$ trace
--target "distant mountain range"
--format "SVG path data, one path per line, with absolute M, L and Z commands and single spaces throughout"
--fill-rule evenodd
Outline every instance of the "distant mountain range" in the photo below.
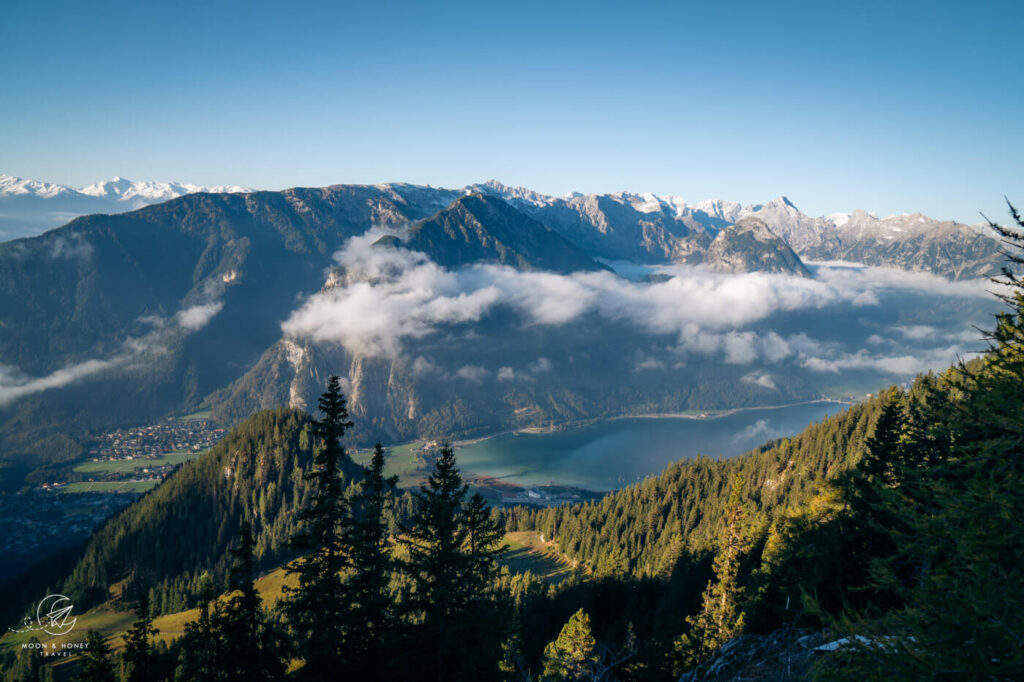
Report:
M 341 374 L 360 426 L 353 436 L 361 442 L 463 434 L 616 415 L 766 404 L 817 397 L 828 387 L 877 384 L 920 364 L 890 328 L 899 323 L 913 341 L 935 336 L 944 366 L 952 340 L 926 327 L 941 305 L 961 306 L 941 319 L 968 324 L 979 307 L 974 293 L 946 298 L 904 320 L 898 308 L 878 308 L 889 317 L 875 321 L 862 306 L 881 306 L 884 286 L 823 282 L 803 260 L 855 260 L 964 278 L 992 273 L 999 264 L 998 242 L 977 228 L 912 216 L 878 220 L 866 214 L 809 219 L 784 198 L 750 208 L 718 200 L 689 205 L 679 199 L 623 194 L 550 197 L 492 182 L 456 190 L 401 184 L 298 188 L 277 192 L 197 192 L 125 212 L 130 203 L 194 188 L 120 183 L 77 190 L 12 180 L 6 196 L 32 195 L 41 207 L 64 196 L 104 200 L 121 212 L 83 216 L 39 236 L 0 242 L 0 485 L 16 486 L 34 470 L 79 456 L 82 436 L 204 406 L 228 424 L 262 408 L 283 405 L 311 407 L 329 374 Z M 854 307 L 821 323 L 812 313 L 836 304 Z M 870 333 L 876 352 L 890 354 L 878 362 L 860 346 Z M 635 281 L 617 274 L 623 263 L 640 270 Z
M 186 183 L 166 182 L 136 182 L 117 177 L 78 189 L 62 185 L 20 178 L 0 173 L 0 241 L 33 235 L 64 224 L 80 215 L 121 213 L 189 194 L 201 192 L 218 193 L 249 192 L 247 188 L 232 186 L 205 187 Z
M 991 276 L 1001 266 L 1000 245 L 985 227 L 932 219 L 919 213 L 881 218 L 861 210 L 814 218 L 803 213 L 785 196 L 764 204 L 746 205 L 724 200 L 706 200 L 689 204 L 679 197 L 620 192 L 600 195 L 574 193 L 558 198 L 492 181 L 455 190 L 417 186 L 416 190 L 433 197 L 435 206 L 447 205 L 458 196 L 473 193 L 499 197 L 529 217 L 560 234 L 572 244 L 599 258 L 650 263 L 693 263 L 720 257 L 707 251 L 719 231 L 749 217 L 760 219 L 769 230 L 784 240 L 800 258 L 814 260 L 839 260 L 941 274 L 955 278 Z M 251 193 L 247 188 L 235 186 L 204 187 L 187 183 L 137 182 L 116 178 L 79 189 L 0 174 L 0 240 L 32 235 L 63 224 L 80 215 L 121 213 L 193 193 Z M 790 257 L 769 258 L 774 267 L 798 271 L 788 264 Z M 759 257 L 749 254 L 739 259 L 754 270 Z M 734 259 L 712 266 L 734 271 L 739 261 Z M 390 184 L 377 187 L 409 191 L 412 185 Z
M 509 188 L 493 180 L 468 189 L 498 195 L 585 248 L 607 258 L 649 262 L 692 262 L 701 260 L 710 237 L 747 217 L 758 218 L 769 230 L 780 237 L 804 260 L 839 260 L 908 270 L 933 272 L 954 278 L 984 277 L 996 274 L 1003 263 L 999 244 L 987 227 L 932 219 L 919 213 L 881 218 L 861 210 L 815 218 L 803 214 L 787 197 L 780 197 L 762 205 L 745 205 L 723 200 L 707 200 L 688 205 L 682 198 L 620 192 L 606 195 L 571 194 L 561 198 L 542 195 L 523 188 Z

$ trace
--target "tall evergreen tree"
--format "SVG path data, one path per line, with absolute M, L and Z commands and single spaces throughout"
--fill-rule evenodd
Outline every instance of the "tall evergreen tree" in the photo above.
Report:
M 583 609 L 579 609 L 562 628 L 557 638 L 544 648 L 543 678 L 553 680 L 581 680 L 591 677 L 599 661 L 596 641 L 592 632 L 590 617 Z
M 485 500 L 480 494 L 476 493 L 470 497 L 463 510 L 463 523 L 465 527 L 467 563 L 466 570 L 467 583 L 476 591 L 489 590 L 497 568 L 497 560 L 509 547 L 503 543 L 504 533 L 501 521 L 493 515 Z
M 224 607 L 218 611 L 214 624 L 223 646 L 223 654 L 220 658 L 219 666 L 223 679 L 233 682 L 255 682 L 261 680 L 271 681 L 279 678 L 285 671 L 275 632 L 265 613 L 260 596 L 255 587 L 256 564 L 254 554 L 254 544 L 251 525 L 243 520 L 240 529 L 238 546 L 231 550 L 233 561 L 229 582 L 231 596 Z
M 870 566 L 872 584 L 899 597 L 890 609 L 848 609 L 827 624 L 846 636 L 848 645 L 819 661 L 817 673 L 824 679 L 874 680 L 909 679 L 1024 679 L 1024 537 L 1019 520 L 1024 513 L 1024 305 L 1024 278 L 1008 269 L 998 281 L 1010 290 L 1001 296 L 1010 308 L 996 316 L 996 327 L 987 334 L 990 351 L 977 362 L 964 363 L 950 376 L 944 400 L 947 409 L 936 429 L 915 430 L 914 436 L 931 442 L 938 430 L 940 443 L 949 445 L 945 456 L 904 472 L 899 486 L 878 486 L 869 511 L 894 520 L 885 530 L 893 547 L 888 556 L 874 556 Z M 1024 265 L 1024 220 L 1010 207 L 1017 229 L 994 226 L 1011 249 L 1011 266 Z
M 450 680 L 466 648 L 457 639 L 458 621 L 464 602 L 462 581 L 466 573 L 467 560 L 463 550 L 468 532 L 460 518 L 462 505 L 468 490 L 456 466 L 454 450 L 445 443 L 427 482 L 416 495 L 416 506 L 410 526 L 406 528 L 401 541 L 408 550 L 409 557 L 405 568 L 414 583 L 405 607 L 418 622 L 413 632 L 413 644 L 409 653 L 416 665 L 410 673 L 424 679 Z
M 90 629 L 86 636 L 86 649 L 81 656 L 82 668 L 76 682 L 116 682 L 114 663 L 111 659 L 112 650 L 105 637 L 98 632 Z
M 394 623 L 393 607 L 389 587 L 393 567 L 388 516 L 393 500 L 397 477 L 384 477 L 385 459 L 382 445 L 377 443 L 364 477 L 350 503 L 350 515 L 345 528 L 344 540 L 349 552 L 350 570 L 346 580 L 350 604 L 346 641 L 346 652 L 350 673 L 354 679 L 369 679 L 378 675 L 387 662 L 385 651 Z
M 239 679 L 256 679 L 260 670 L 260 648 L 262 601 L 255 588 L 254 578 L 255 570 L 254 544 L 251 526 L 247 520 L 240 525 L 238 546 L 229 551 L 233 559 L 229 580 L 229 591 L 233 593 L 224 612 L 224 625 L 226 650 L 232 658 Z
M 180 682 L 189 682 L 201 680 L 215 681 L 221 679 L 219 657 L 224 650 L 220 640 L 221 632 L 217 624 L 220 620 L 220 604 L 211 578 L 208 573 L 204 573 L 199 577 L 198 591 L 200 602 L 198 619 L 185 624 L 183 637 L 180 641 L 178 665 L 175 672 L 175 681 Z
M 153 619 L 148 595 L 143 594 L 136 607 L 137 620 L 123 636 L 125 644 L 123 655 L 123 659 L 127 669 L 127 682 L 151 682 L 156 679 L 156 667 L 154 660 L 151 642 L 151 638 L 160 633 L 153 625 Z
M 684 669 L 698 663 L 742 631 L 744 623 L 744 616 L 741 606 L 743 588 L 739 583 L 739 567 L 741 555 L 745 549 L 743 526 L 743 492 L 745 483 L 741 476 L 736 475 L 733 480 L 726 511 L 726 524 L 714 562 L 715 577 L 708 585 L 702 597 L 702 611 L 695 616 L 686 618 L 691 630 L 677 641 L 678 664 Z
M 300 516 L 306 527 L 293 538 L 293 548 L 307 553 L 288 565 L 288 572 L 297 576 L 298 586 L 287 590 L 285 606 L 289 621 L 295 636 L 297 651 L 304 662 L 302 677 L 312 680 L 334 679 L 345 653 L 343 648 L 347 598 L 341 572 L 346 565 L 343 525 L 348 510 L 342 487 L 341 470 L 348 457 L 340 441 L 347 429 L 352 426 L 338 376 L 332 376 L 318 404 L 322 416 L 315 424 L 315 432 L 320 441 L 312 469 L 307 476 L 313 488 L 311 504 Z
M 493 515 L 484 498 L 477 492 L 465 503 L 461 516 L 461 522 L 465 529 L 463 593 L 463 602 L 459 623 L 462 641 L 467 649 L 461 662 L 467 678 L 479 680 L 492 679 L 498 675 L 503 643 L 507 638 L 512 615 L 507 595 L 496 589 L 498 560 L 509 547 L 503 543 L 504 533 L 500 519 Z
M 116 678 L 114 664 L 111 658 L 112 650 L 105 637 L 98 632 L 90 629 L 87 633 L 86 640 L 87 647 L 81 658 L 82 669 L 76 680 L 80 682 L 115 682 Z

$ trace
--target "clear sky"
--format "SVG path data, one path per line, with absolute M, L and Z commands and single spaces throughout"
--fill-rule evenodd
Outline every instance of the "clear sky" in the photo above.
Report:
M 0 172 L 78 186 L 117 175 L 138 180 L 171 180 L 261 188 L 397 181 L 457 186 L 492 178 L 549 193 L 630 191 L 759 202 L 784 194 L 811 215 L 862 208 L 885 214 L 918 211 L 975 223 L 980 209 L 1001 220 L 1003 194 L 1024 205 L 1024 2 L 709 1 L 699 3 L 421 2 L 37 2 L 9 0 L 0 20 Z

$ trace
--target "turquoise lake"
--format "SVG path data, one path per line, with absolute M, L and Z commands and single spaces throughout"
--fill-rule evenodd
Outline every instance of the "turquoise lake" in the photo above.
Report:
M 620 488 L 662 471 L 670 462 L 702 455 L 728 457 L 746 452 L 770 439 L 794 435 L 810 424 L 846 408 L 846 404 L 824 401 L 787 407 L 750 409 L 719 417 L 699 419 L 676 417 L 610 419 L 582 427 L 547 433 L 508 433 L 457 448 L 459 466 L 466 472 L 493 477 L 523 486 L 553 483 L 603 491 Z

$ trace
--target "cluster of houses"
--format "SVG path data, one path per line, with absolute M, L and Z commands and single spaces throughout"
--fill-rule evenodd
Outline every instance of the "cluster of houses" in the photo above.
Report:
M 189 420 L 167 419 L 156 424 L 140 427 L 111 431 L 96 438 L 89 446 L 87 451 L 88 457 L 94 460 L 106 460 L 129 459 L 136 457 L 153 457 L 171 451 L 184 451 L 200 452 L 209 448 L 226 434 L 226 430 L 222 428 L 215 428 L 209 420 Z
M 209 420 L 191 420 L 167 419 L 156 424 L 112 431 L 97 437 L 87 448 L 88 458 L 94 462 L 139 460 L 137 465 L 112 470 L 86 480 L 121 481 L 135 483 L 159 482 L 169 474 L 179 462 L 175 461 L 154 461 L 166 453 L 200 453 L 208 449 L 226 434 L 226 429 L 214 427 Z M 66 486 L 66 482 L 52 482 L 42 485 L 43 490 L 53 492 Z
M 521 489 L 516 489 L 502 492 L 500 501 L 503 506 L 530 505 L 535 506 L 552 506 L 565 503 L 600 498 L 601 494 L 572 487 L 548 485 Z

